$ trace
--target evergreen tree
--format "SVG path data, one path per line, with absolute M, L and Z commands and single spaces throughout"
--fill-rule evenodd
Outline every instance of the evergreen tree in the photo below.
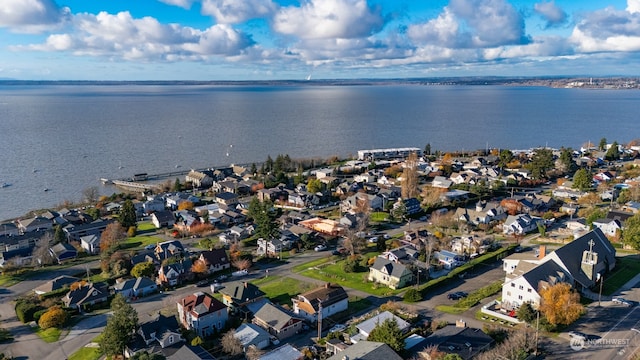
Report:
M 276 212 L 270 200 L 266 200 L 262 203 L 255 196 L 249 204 L 248 211 L 249 216 L 254 219 L 254 223 L 256 224 L 256 235 L 264 239 L 270 239 L 278 235 L 278 229 L 276 221 Z
M 252 163 L 250 169 L 250 173 L 254 175 L 257 173 L 257 167 L 255 163 Z
M 123 228 L 127 230 L 131 227 L 135 227 L 137 219 L 136 214 L 135 208 L 131 200 L 127 199 L 123 204 L 120 213 L 119 217 L 119 221 Z
M 537 313 L 536 312 L 529 303 L 525 303 L 518 309 L 517 313 L 517 317 L 518 319 L 527 323 L 532 323 L 536 318 Z
M 513 161 L 513 154 L 510 150 L 506 149 L 500 151 L 499 156 L 499 165 L 501 168 L 505 168 L 509 162 Z
M 610 148 L 609 148 L 605 154 L 605 159 L 611 161 L 620 159 L 620 155 L 618 150 L 619 144 L 615 141 L 614 141 Z
M 179 179 L 180 178 L 176 178 L 176 179 L 173 186 L 173 190 L 174 192 L 178 192 L 182 191 L 183 187 Z
M 431 154 L 431 145 L 432 144 L 428 143 L 425 145 L 424 154 L 425 155 L 430 156 Z
M 607 143 L 606 137 L 605 139 L 604 137 L 600 139 L 599 146 L 599 150 L 601 151 L 605 150 Z
M 580 169 L 574 174 L 573 181 L 573 187 L 581 191 L 586 191 L 592 188 L 592 179 L 590 173 L 585 169 Z
M 636 214 L 625 221 L 625 228 L 622 234 L 622 237 L 624 244 L 628 245 L 637 250 L 640 250 L 640 213 L 636 213 Z
M 138 326 L 138 315 L 136 311 L 131 305 L 126 302 L 125 298 L 118 293 L 111 302 L 111 308 L 113 315 L 108 318 L 106 326 L 103 332 L 103 337 L 99 347 L 105 355 L 109 356 L 122 355 L 125 347 L 134 333 Z
M 526 166 L 531 172 L 532 177 L 535 179 L 539 179 L 546 178 L 548 169 L 549 170 L 554 167 L 553 154 L 551 149 L 545 148 L 536 149 L 530 163 Z
M 56 225 L 55 228 L 54 235 L 53 244 L 64 243 L 62 242 L 67 242 L 67 238 L 65 233 L 60 225 Z
M 394 350 L 397 352 L 402 351 L 404 347 L 404 336 L 397 323 L 395 319 L 387 319 L 381 323 L 376 326 L 370 333 L 367 339 L 369 341 L 383 342 L 390 346 Z

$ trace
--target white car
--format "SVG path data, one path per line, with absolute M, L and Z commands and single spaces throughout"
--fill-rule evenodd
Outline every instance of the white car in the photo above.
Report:
M 633 302 L 630 301 L 626 299 L 620 297 L 616 297 L 612 299 L 612 301 L 613 303 L 623 305 L 629 307 L 633 306 Z
M 232 276 L 239 277 L 243 276 L 248 275 L 248 271 L 246 269 L 244 270 L 240 270 L 232 273 Z
M 340 332 L 345 330 L 346 328 L 346 326 L 342 324 L 337 324 L 330 329 L 329 328 L 329 333 L 336 332 Z
M 327 250 L 327 246 L 322 244 L 318 245 L 313 249 L 318 252 L 320 251 L 323 251 Z

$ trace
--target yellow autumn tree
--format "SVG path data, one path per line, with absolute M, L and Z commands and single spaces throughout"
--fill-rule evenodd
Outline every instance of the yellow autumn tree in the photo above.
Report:
M 552 285 L 541 286 L 539 290 L 541 299 L 540 310 L 549 323 L 553 325 L 567 325 L 572 323 L 580 317 L 584 310 L 583 306 L 580 302 L 580 297 L 578 293 L 572 289 L 568 283 L 560 282 Z
M 38 324 L 41 329 L 46 329 L 54 327 L 58 328 L 63 326 L 67 319 L 67 313 L 59 306 L 53 306 L 40 317 Z

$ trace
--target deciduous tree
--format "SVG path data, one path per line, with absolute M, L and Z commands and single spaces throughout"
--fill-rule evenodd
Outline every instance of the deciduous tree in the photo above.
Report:
M 541 286 L 539 290 L 541 299 L 540 310 L 549 323 L 553 325 L 568 325 L 572 323 L 580 317 L 584 310 L 583 306 L 580 302 L 580 297 L 578 293 L 572 289 L 568 283 L 560 282 L 552 285 Z
M 193 202 L 189 201 L 182 201 L 178 206 L 178 210 L 193 210 L 194 206 Z
M 250 268 L 252 264 L 252 262 L 248 259 L 238 258 L 238 259 L 232 262 L 232 266 L 233 266 L 239 270 L 246 270 Z
M 207 274 L 208 274 L 208 269 L 206 264 L 203 260 L 197 259 L 193 264 L 191 268 L 191 271 L 198 276 L 203 277 Z
M 405 163 L 403 171 L 401 187 L 401 193 L 403 198 L 406 199 L 417 197 L 418 193 L 418 176 L 417 172 L 418 168 L 418 158 L 416 153 L 412 152 L 408 157 Z
M 90 186 L 92 187 L 85 188 L 82 193 L 83 195 L 83 200 L 88 203 L 93 204 L 97 202 L 99 198 L 99 191 L 98 187 L 94 186 Z
M 640 213 L 637 213 L 625 221 L 625 229 L 623 230 L 622 237 L 624 244 L 628 245 L 637 250 L 640 250 Z
M 151 277 L 154 275 L 155 271 L 155 266 L 153 263 L 149 262 L 143 262 L 135 265 L 131 270 L 131 275 L 135 277 Z
M 68 316 L 67 312 L 59 306 L 53 306 L 41 316 L 38 322 L 38 326 L 43 329 L 53 328 L 57 328 L 61 327 L 66 323 Z
M 37 266 L 48 265 L 52 264 L 55 260 L 53 256 L 50 251 L 50 247 L 52 243 L 53 239 L 51 233 L 47 232 L 36 241 L 35 246 L 32 252 L 32 265 Z
M 242 344 L 239 339 L 235 337 L 235 329 L 231 329 L 222 336 L 221 341 L 222 348 L 224 352 L 232 356 L 238 355 L 242 353 L 243 349 Z
M 321 192 L 323 187 L 323 183 L 318 179 L 314 178 L 308 180 L 307 185 L 307 191 L 310 193 L 316 193 Z
M 115 222 L 108 225 L 103 232 L 101 236 L 100 247 L 101 252 L 113 252 L 126 237 L 126 228 L 122 226 L 119 222 Z

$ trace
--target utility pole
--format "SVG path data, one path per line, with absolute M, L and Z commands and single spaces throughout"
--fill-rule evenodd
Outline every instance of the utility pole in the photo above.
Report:
M 538 353 L 538 342 L 539 324 L 540 311 L 538 308 L 537 312 L 536 327 L 535 342 L 534 355 L 537 355 Z
M 322 303 L 320 299 L 316 299 L 318 300 L 318 313 L 317 317 L 318 321 L 318 330 L 317 328 L 318 334 L 318 342 L 321 338 L 322 330 Z
M 600 278 L 600 284 L 598 298 L 598 305 L 600 308 L 601 304 L 601 297 L 603 285 L 604 279 L 604 275 L 601 275 Z

